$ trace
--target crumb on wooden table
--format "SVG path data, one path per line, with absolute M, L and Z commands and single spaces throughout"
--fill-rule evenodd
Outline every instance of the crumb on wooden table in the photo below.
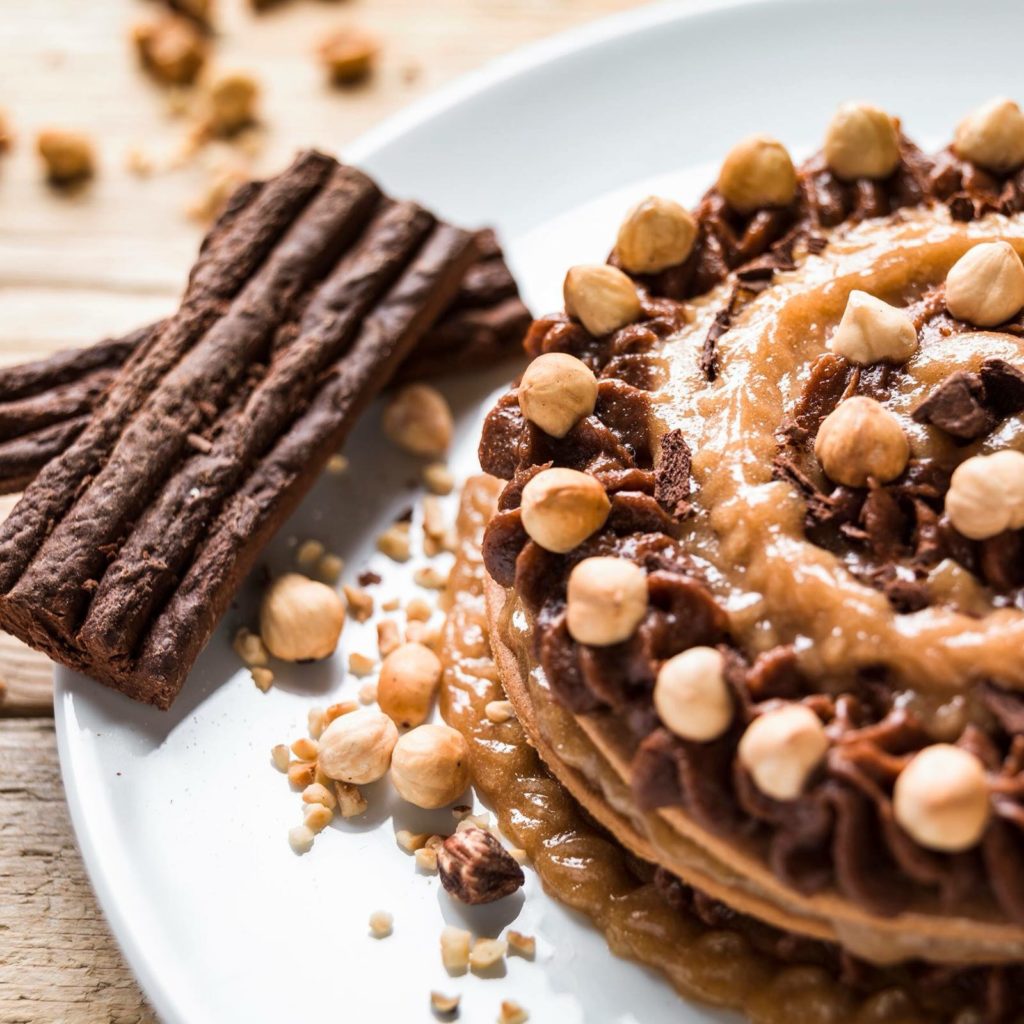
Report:
M 158 82 L 169 85 L 192 85 L 202 71 L 208 58 L 209 46 L 207 38 L 194 22 L 186 18 L 167 13 L 156 19 L 136 24 L 132 31 L 132 38 L 142 67 Z
M 69 186 L 89 179 L 95 174 L 96 162 L 93 146 L 89 137 L 82 133 L 56 129 L 48 129 L 40 132 L 37 137 L 37 149 L 44 163 L 48 180 L 53 184 L 59 186 Z
M 335 30 L 323 38 L 319 46 L 319 55 L 333 84 L 345 86 L 358 84 L 367 79 L 373 72 L 380 50 L 380 44 L 376 37 L 359 27 L 349 26 Z

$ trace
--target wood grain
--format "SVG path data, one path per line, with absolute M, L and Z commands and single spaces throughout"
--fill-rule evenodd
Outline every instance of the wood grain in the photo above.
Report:
M 251 71 L 264 89 L 264 129 L 260 151 L 250 156 L 231 146 L 212 146 L 179 168 L 168 169 L 189 128 L 168 114 L 167 94 L 144 78 L 136 66 L 127 40 L 130 24 L 154 13 L 158 5 L 140 0 L 34 0 L 6 6 L 0 19 L 0 64 L 3 68 L 2 103 L 16 134 L 14 150 L 0 159 L 0 362 L 15 362 L 126 331 L 172 309 L 202 229 L 183 214 L 219 168 L 230 166 L 251 174 L 277 169 L 300 146 L 314 144 L 334 152 L 385 116 L 432 88 L 510 49 L 606 13 L 635 5 L 635 0 L 292 0 L 257 18 L 243 0 L 220 0 L 214 66 Z M 8 636 L 0 639 L 0 815 L 0 1024 L 148 1024 L 154 1019 L 116 948 L 93 898 L 72 835 L 62 792 L 51 719 L 51 668 L 45 660 Z M 374 31 L 384 44 L 378 74 L 364 87 L 341 91 L 328 88 L 311 52 L 325 30 L 352 22 Z M 92 136 L 100 155 L 100 174 L 87 188 L 66 196 L 44 184 L 34 151 L 34 136 L 43 126 L 84 130 Z M 162 168 L 145 180 L 129 173 L 124 162 L 130 148 L 140 148 Z M 0 517 L 10 508 L 10 499 L 0 499 Z

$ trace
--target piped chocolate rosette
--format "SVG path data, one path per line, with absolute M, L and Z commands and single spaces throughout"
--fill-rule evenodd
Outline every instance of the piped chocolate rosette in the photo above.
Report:
M 872 971 L 939 972 L 947 983 L 950 1012 L 977 996 L 985 1019 L 1018 1019 L 1024 1003 L 1016 978 L 1024 953 L 1024 253 L 1024 113 L 1000 99 L 968 116 L 949 149 L 929 157 L 905 138 L 895 120 L 867 104 L 844 105 L 829 126 L 823 151 L 798 168 L 774 139 L 748 138 L 728 155 L 717 183 L 692 212 L 667 199 L 649 198 L 628 214 L 609 263 L 570 269 L 565 282 L 566 312 L 536 321 L 526 341 L 533 363 L 488 417 L 480 449 L 483 469 L 507 481 L 484 539 L 492 644 L 504 685 L 530 740 L 562 784 L 630 851 L 728 912 L 798 940 L 811 939 Z

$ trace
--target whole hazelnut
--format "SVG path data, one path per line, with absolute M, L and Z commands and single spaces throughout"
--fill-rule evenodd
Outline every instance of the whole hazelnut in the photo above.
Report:
M 918 338 L 914 323 L 905 310 L 893 306 L 863 291 L 853 290 L 850 295 L 839 325 L 829 341 L 828 349 L 857 365 L 864 366 L 879 362 L 902 363 L 909 359 L 918 349 Z
M 595 646 L 608 646 L 623 642 L 631 637 L 646 614 L 648 601 L 646 572 L 639 566 L 623 558 L 600 556 L 585 559 L 576 565 L 569 576 L 567 592 L 567 628 L 573 639 L 580 643 Z
M 785 207 L 793 201 L 797 190 L 797 178 L 795 168 L 787 151 L 781 143 L 767 136 L 755 135 L 742 140 L 727 155 L 721 168 L 717 184 L 718 191 L 732 208 L 741 213 L 751 213 L 763 207 Z
M 725 662 L 722 653 L 712 647 L 700 646 L 686 650 L 666 661 L 659 670 L 653 694 L 654 704 L 660 719 L 674 734 L 684 739 L 703 742 L 719 738 L 730 726 L 734 711 L 733 702 L 725 677 Z
M 1004 240 L 977 244 L 967 251 L 951 268 L 946 277 L 946 306 L 954 317 L 980 327 L 996 326 L 1015 316 L 1024 306 L 1024 264 L 1012 245 Z
M 401 736 L 394 748 L 391 765 L 391 779 L 400 796 L 409 803 L 424 809 L 436 809 L 450 804 L 464 792 L 469 784 L 469 747 L 462 733 L 444 724 L 423 724 Z
M 382 778 L 389 768 L 393 750 L 398 740 L 398 730 L 391 718 L 380 712 L 367 709 L 341 716 L 330 723 L 321 735 L 319 742 L 318 768 L 330 778 L 354 785 L 368 784 Z
M 984 767 L 977 757 L 964 749 L 948 744 L 936 744 L 919 751 L 897 777 L 893 794 L 893 810 L 896 821 L 916 842 L 927 849 L 952 853 L 969 849 L 980 841 L 990 817 L 989 793 Z
M 615 250 L 622 267 L 630 273 L 641 274 L 656 273 L 684 262 L 692 252 L 697 237 L 697 224 L 690 212 L 673 200 L 652 196 L 632 207 L 619 229 Z
M 336 648 L 345 619 L 345 604 L 331 587 L 297 573 L 286 573 L 273 581 L 264 593 L 260 610 L 260 632 L 264 645 L 275 657 L 288 661 L 306 661 L 328 657 Z
M 382 426 L 387 437 L 405 451 L 416 456 L 438 458 L 444 455 L 450 446 L 454 427 L 452 413 L 444 396 L 434 387 L 424 384 L 412 384 L 402 388 L 390 398 L 383 413 Z
M 986 456 L 974 456 L 961 463 L 954 472 L 945 499 L 945 510 L 953 526 L 963 535 L 973 540 L 981 540 L 993 537 L 1007 530 L 1024 528 L 1024 451 L 1005 450 Z
M 524 417 L 552 437 L 563 438 L 575 425 L 593 412 L 596 404 L 598 389 L 596 377 L 587 365 L 577 358 L 566 353 L 552 352 L 540 355 L 531 362 L 524 373 L 517 390 L 518 402 Z
M 873 399 L 862 396 L 853 396 L 842 402 L 822 423 L 815 441 L 815 453 L 826 475 L 834 482 L 852 487 L 865 487 L 870 477 L 881 483 L 892 481 L 902 474 L 909 460 L 909 443 L 898 418 Z
M 604 489 L 594 476 L 564 467 L 543 470 L 530 479 L 523 489 L 521 505 L 522 524 L 530 538 L 546 550 L 562 554 L 569 552 L 604 525 L 610 510 L 610 502 Z
M 566 312 L 581 321 L 586 330 L 595 336 L 606 335 L 635 321 L 641 313 L 640 300 L 635 285 L 627 275 L 617 268 L 603 264 L 576 265 L 568 271 L 564 282 L 563 291 Z
M 960 157 L 988 170 L 1001 174 L 1011 171 L 1024 163 L 1024 114 L 1016 103 L 1007 98 L 997 97 L 989 101 L 968 115 L 958 126 L 955 134 L 954 150 Z
M 785 801 L 796 799 L 803 791 L 808 780 L 824 757 L 829 745 L 822 722 L 812 710 L 801 704 L 789 704 L 765 712 L 752 721 L 741 738 L 738 748 L 739 761 L 750 774 L 757 788 L 763 793 L 776 800 Z
M 420 725 L 427 719 L 441 678 L 442 666 L 439 658 L 431 649 L 420 643 L 404 643 L 388 654 L 381 666 L 377 690 L 377 699 L 380 709 L 402 728 L 409 728 Z
M 847 181 L 863 178 L 878 180 L 887 178 L 899 167 L 900 157 L 898 132 L 892 117 L 882 110 L 870 104 L 853 102 L 842 104 L 833 116 L 826 130 L 824 153 L 827 164 L 836 176 Z

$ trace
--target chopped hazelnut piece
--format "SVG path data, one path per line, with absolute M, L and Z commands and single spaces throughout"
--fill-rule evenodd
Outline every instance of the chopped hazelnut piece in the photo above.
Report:
M 12 148 L 14 136 L 9 117 L 6 111 L 0 107 L 0 155 L 4 154 Z
M 273 683 L 274 677 L 272 670 L 264 667 L 254 667 L 249 670 L 255 686 L 264 693 L 269 690 Z
M 274 765 L 277 770 L 283 773 L 288 773 L 290 762 L 290 755 L 289 748 L 284 744 L 276 744 L 271 751 L 271 758 Z
M 315 575 L 320 581 L 332 585 L 336 584 L 340 578 L 344 568 L 344 560 L 332 553 L 325 553 L 318 561 L 315 568 Z
M 893 306 L 863 291 L 855 290 L 851 292 L 840 323 L 828 343 L 828 348 L 856 365 L 865 366 L 879 362 L 902 363 L 909 359 L 918 349 L 917 331 L 909 315 L 905 310 Z
M 349 611 L 357 622 L 364 622 L 372 617 L 374 609 L 374 599 L 372 595 L 360 588 L 347 584 L 343 588 Z
M 333 818 L 333 810 L 322 804 L 318 803 L 313 803 L 308 805 L 304 816 L 304 824 L 315 833 L 322 831 L 330 823 Z
M 403 728 L 410 728 L 425 722 L 428 716 L 441 678 L 442 666 L 436 654 L 424 645 L 415 643 L 407 643 L 398 647 L 385 658 L 381 668 L 378 684 L 378 700 L 381 710 Z
M 377 549 L 394 561 L 403 562 L 408 560 L 411 555 L 411 548 L 410 527 L 406 521 L 393 524 L 380 534 L 377 540 Z
M 431 837 L 429 833 L 414 833 L 409 830 L 403 829 L 399 829 L 395 835 L 397 844 L 406 852 L 410 853 L 414 853 L 419 850 L 425 848 L 428 841 Z
M 841 104 L 827 127 L 824 145 L 824 153 L 828 166 L 840 179 L 851 181 L 861 178 L 880 180 L 891 176 L 900 164 L 899 135 L 896 124 L 890 115 L 873 105 L 857 102 Z
M 501 1003 L 500 1014 L 498 1020 L 498 1024 L 525 1024 L 529 1019 L 529 1015 L 525 1009 L 515 1002 L 506 1000 Z
M 233 648 L 243 662 L 249 666 L 266 666 L 269 662 L 269 654 L 260 636 L 243 627 L 236 632 L 233 642 Z
M 525 959 L 532 960 L 535 958 L 536 950 L 536 940 L 534 937 L 525 935 L 515 930 L 509 930 L 506 937 L 507 939 L 509 952 Z
M 466 823 L 461 821 L 456 833 L 448 838 L 438 852 L 439 868 L 442 885 L 449 894 L 464 903 L 472 905 L 494 902 L 513 893 L 524 884 L 525 878 L 521 868 L 492 834 L 483 828 L 461 828 Z
M 325 709 L 318 707 L 312 707 L 307 714 L 307 725 L 308 731 L 313 740 L 317 740 L 321 734 L 327 723 L 327 719 Z
M 240 72 L 232 72 L 218 76 L 209 86 L 206 97 L 207 111 L 204 127 L 210 134 L 221 137 L 231 137 L 256 122 L 260 90 L 256 81 L 251 75 Z
M 725 660 L 720 652 L 711 647 L 697 646 L 676 655 L 664 663 L 658 672 L 653 699 L 659 717 L 669 730 L 683 739 L 699 742 L 707 742 L 717 738 L 727 731 L 732 722 L 734 711 L 733 700 L 725 676 Z
M 368 805 L 365 798 L 357 787 L 351 784 L 338 781 L 334 783 L 337 800 L 338 811 L 344 819 L 360 816 L 366 812 Z
M 436 850 L 425 847 L 415 852 L 415 858 L 416 866 L 421 872 L 428 873 L 433 873 L 437 871 L 437 854 Z
M 436 991 L 432 991 L 430 998 L 432 1011 L 438 1015 L 454 1015 L 458 1010 L 460 1002 L 460 998 L 458 995 L 452 996 L 445 995 Z
M 960 157 L 997 174 L 1005 174 L 1024 164 L 1024 115 L 1017 103 L 1002 96 L 991 100 L 967 116 L 959 125 L 955 134 L 954 149 Z
M 950 486 L 945 498 L 945 510 L 954 527 L 963 535 L 973 540 L 984 540 L 998 535 L 1007 530 L 1024 529 L 1024 453 L 1014 450 L 1006 450 L 985 456 L 972 456 L 959 465 L 952 475 Z
M 133 39 L 142 65 L 158 82 L 174 85 L 191 85 L 205 66 L 208 54 L 207 38 L 191 20 L 168 14 L 155 20 L 136 25 L 133 31 Z
M 401 797 L 416 806 L 427 809 L 436 809 L 449 804 L 464 792 L 469 784 L 469 748 L 463 734 L 445 724 L 431 723 L 421 725 L 400 737 L 393 751 L 391 767 L 391 780 Z
M 433 462 L 423 468 L 422 477 L 424 484 L 432 494 L 444 496 L 449 494 L 453 491 L 455 483 L 453 474 L 445 464 L 440 462 Z
M 323 39 L 319 47 L 320 57 L 327 69 L 333 83 L 340 85 L 353 85 L 366 79 L 372 72 L 379 50 L 379 43 L 374 36 L 357 27 L 345 27 L 334 32 Z
M 390 936 L 393 932 L 393 916 L 389 913 L 381 911 L 375 911 L 370 915 L 369 922 L 370 931 L 374 938 L 382 939 Z
M 810 708 L 800 704 L 788 704 L 768 711 L 753 720 L 744 733 L 738 747 L 739 762 L 748 770 L 758 790 L 778 801 L 794 800 L 803 792 L 806 782 L 824 758 L 829 744 L 822 722 Z
M 59 186 L 68 186 L 92 177 L 95 172 L 95 159 L 93 147 L 88 137 L 82 134 L 58 130 L 47 130 L 39 133 L 37 140 L 37 148 L 45 166 L 48 180 L 53 184 Z
M 426 536 L 438 538 L 443 537 L 446 530 L 446 525 L 443 504 L 434 496 L 426 496 L 423 501 L 423 528 Z
M 377 624 L 378 648 L 381 657 L 386 657 L 400 645 L 401 641 L 397 623 L 390 619 L 385 619 Z
M 307 853 L 312 848 L 315 838 L 315 834 L 311 828 L 304 824 L 290 829 L 288 833 L 289 844 L 294 852 L 301 855 Z
M 378 697 L 378 687 L 376 683 L 369 682 L 362 685 L 358 692 L 358 699 L 363 705 L 375 703 Z
M 950 269 L 946 278 L 946 305 L 954 317 L 980 327 L 994 327 L 1017 315 L 1024 306 L 1024 263 L 1010 242 L 1000 240 L 977 244 L 967 251 Z
M 382 424 L 385 435 L 403 450 L 414 455 L 435 458 L 445 455 L 450 445 L 454 426 L 451 411 L 447 401 L 437 389 L 428 384 L 412 384 L 404 387 L 393 396 L 384 410 Z
M 469 955 L 469 967 L 475 971 L 484 971 L 490 969 L 503 959 L 507 951 L 507 944 L 503 939 L 479 938 L 474 942 Z
M 604 525 L 611 507 L 607 494 L 601 483 L 590 474 L 567 468 L 550 468 L 541 471 L 528 480 L 522 492 L 521 513 L 523 527 L 530 538 L 546 550 L 559 554 L 565 554 L 574 549 Z
M 506 700 L 489 701 L 485 707 L 485 715 L 491 722 L 498 723 L 502 723 L 506 722 L 515 716 L 514 709 L 510 701 Z
M 186 213 L 190 218 L 200 223 L 208 224 L 215 220 L 227 203 L 229 199 L 239 186 L 248 180 L 250 176 L 245 169 L 236 164 L 227 164 L 214 170 L 207 184 L 197 198 L 187 206 Z
M 317 768 L 316 764 L 312 762 L 293 762 L 289 765 L 287 773 L 290 783 L 297 788 L 303 789 L 312 784 L 315 780 Z
M 296 573 L 286 573 L 271 583 L 264 594 L 260 611 L 260 632 L 264 643 L 273 655 L 287 661 L 301 661 L 321 659 L 329 656 L 336 648 L 345 619 L 345 606 L 335 591 L 324 584 Z
M 374 782 L 386 773 L 390 765 L 392 752 L 398 738 L 397 728 L 389 717 L 379 712 L 363 709 L 335 720 L 325 730 L 320 740 L 319 766 L 330 778 L 358 785 Z
M 469 931 L 449 925 L 442 930 L 440 938 L 440 945 L 443 966 L 451 973 L 460 973 L 465 971 L 469 965 L 472 936 Z
M 401 600 L 397 597 L 392 597 L 383 601 L 381 605 L 382 610 L 388 612 L 398 611 L 401 606 Z
M 622 266 L 629 272 L 637 274 L 657 273 L 682 263 L 691 255 L 697 236 L 697 224 L 692 214 L 673 200 L 651 196 L 631 209 L 619 229 L 615 251 Z
M 356 652 L 352 652 L 349 657 L 349 669 L 355 676 L 365 676 L 370 674 L 375 670 L 376 664 L 375 659 L 363 654 Z
M 406 617 L 411 621 L 418 621 L 425 622 L 430 619 L 434 609 L 426 599 L 419 597 L 414 597 L 406 604 Z
M 718 191 L 730 206 L 741 214 L 750 214 L 761 208 L 788 206 L 795 197 L 797 189 L 797 176 L 790 155 L 782 144 L 768 136 L 756 135 L 742 140 L 727 155 L 721 169 L 717 184 Z
M 315 782 L 302 791 L 301 798 L 304 803 L 311 804 L 317 803 L 332 809 L 336 806 L 336 797 L 326 786 L 320 783 Z
M 341 475 L 345 473 L 349 466 L 349 461 L 346 456 L 339 454 L 335 454 L 330 457 L 327 463 L 326 468 L 327 472 L 333 475 Z
M 296 550 L 295 559 L 297 566 L 305 573 L 310 573 L 314 571 L 317 564 L 325 552 L 324 543 L 314 539 L 308 539 L 300 544 Z
M 427 589 L 442 590 L 447 584 L 449 574 L 442 571 L 433 566 L 427 566 L 416 569 L 414 573 L 414 581 L 417 585 Z
M 303 737 L 292 743 L 291 749 L 297 758 L 304 761 L 311 761 L 316 760 L 319 752 L 319 745 L 316 740 Z
M 647 612 L 647 576 L 642 568 L 623 558 L 599 556 L 585 559 L 576 565 L 569 576 L 567 592 L 567 625 L 569 633 L 577 642 L 594 646 L 608 646 L 620 643 L 632 636 Z
M 327 707 L 324 712 L 324 728 L 337 719 L 358 710 L 358 704 L 353 701 L 341 701 L 333 704 Z
M 641 312 L 640 298 L 631 279 L 619 269 L 605 264 L 576 265 L 569 270 L 564 280 L 563 293 L 566 312 L 579 320 L 590 334 L 599 337 L 613 332 L 637 320 Z
M 870 479 L 883 483 L 890 482 L 900 476 L 906 468 L 910 455 L 909 441 L 898 418 L 875 400 L 864 396 L 855 395 L 843 401 L 823 421 L 815 440 L 814 451 L 826 475 L 837 483 L 852 487 L 865 487 Z
M 129 173 L 141 178 L 147 177 L 153 173 L 155 166 L 153 159 L 144 149 L 138 146 L 132 146 L 125 152 L 124 165 Z
M 591 369 L 575 356 L 559 352 L 549 352 L 537 356 L 524 372 L 517 389 L 518 404 L 524 417 L 552 437 L 564 438 L 569 431 L 594 411 L 598 390 L 597 380 Z

